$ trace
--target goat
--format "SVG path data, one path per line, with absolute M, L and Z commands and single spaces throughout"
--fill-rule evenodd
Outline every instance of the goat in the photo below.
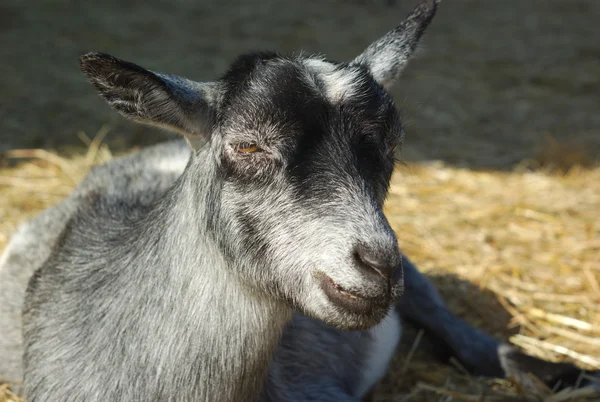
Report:
M 340 63 L 316 57 L 288 56 L 275 53 L 256 53 L 240 56 L 220 80 L 206 84 L 152 71 L 105 54 L 91 53 L 81 56 L 81 70 L 114 109 L 137 122 L 161 126 L 183 134 L 191 149 L 181 142 L 158 146 L 95 168 L 68 198 L 19 230 L 0 259 L 0 273 L 8 279 L 10 303 L 0 303 L 0 316 L 11 329 L 0 338 L 0 350 L 9 357 L 0 363 L 0 377 L 24 381 L 25 395 L 32 401 L 61 400 L 197 400 L 201 401 L 308 400 L 356 401 L 366 396 L 385 371 L 401 334 L 400 314 L 414 320 L 433 332 L 476 374 L 500 376 L 524 372 L 531 367 L 558 367 L 534 360 L 524 362 L 521 354 L 456 319 L 446 308 L 433 287 L 401 253 L 382 209 L 394 165 L 394 151 L 404 139 L 400 118 L 388 90 L 406 64 L 435 13 L 437 0 L 423 0 L 402 24 L 370 46 L 352 62 Z M 17 312 L 23 304 L 22 322 Z

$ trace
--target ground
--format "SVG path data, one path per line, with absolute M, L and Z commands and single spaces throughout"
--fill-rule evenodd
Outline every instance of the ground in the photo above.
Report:
M 386 211 L 405 252 L 433 278 L 455 312 L 477 326 L 546 358 L 572 360 L 585 367 L 600 366 L 600 286 L 600 266 L 596 258 L 600 249 L 600 167 L 600 36 L 597 31 L 600 2 L 593 0 L 556 0 L 504 1 L 445 0 L 425 37 L 417 59 L 409 66 L 393 93 L 406 121 L 407 141 L 403 157 L 409 164 L 398 167 Z M 417 0 L 388 1 L 332 0 L 306 2 L 265 0 L 224 2 L 179 0 L 75 2 L 63 0 L 29 1 L 5 0 L 0 5 L 0 52 L 3 62 L 0 77 L 0 151 L 9 151 L 1 157 L 0 186 L 0 249 L 4 246 L 18 224 L 66 195 L 90 163 L 109 157 L 106 147 L 94 148 L 87 161 L 82 155 L 88 145 L 80 138 L 107 134 L 103 141 L 117 154 L 169 137 L 163 133 L 126 123 L 103 104 L 77 70 L 77 55 L 89 50 L 105 51 L 153 69 L 205 80 L 216 78 L 237 54 L 254 49 L 317 52 L 339 60 L 355 57 L 363 47 L 400 21 Z M 511 385 L 480 381 L 427 361 L 418 344 L 413 358 L 407 358 L 414 337 L 409 334 L 378 394 L 379 400 L 524 400 Z M 40 151 L 19 165 L 14 150 L 35 148 L 56 151 L 66 159 L 58 159 Z

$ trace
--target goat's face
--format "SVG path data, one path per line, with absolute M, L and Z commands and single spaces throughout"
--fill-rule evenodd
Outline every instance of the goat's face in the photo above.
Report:
M 381 319 L 401 293 L 403 285 L 401 259 L 395 236 L 382 212 L 382 207 L 394 166 L 394 149 L 401 144 L 402 132 L 399 117 L 391 97 L 362 66 L 337 65 L 318 59 L 292 59 L 270 54 L 243 56 L 223 78 L 225 90 L 215 131 L 220 139 L 211 152 L 220 154 L 221 173 L 224 178 L 220 200 L 221 222 L 215 227 L 224 231 L 220 236 L 236 267 L 242 267 L 260 288 L 287 301 L 307 314 L 343 328 L 367 327 Z
M 200 84 L 180 77 L 156 73 L 104 54 L 90 53 L 81 58 L 82 70 L 111 106 L 125 116 L 141 122 L 166 127 L 183 134 L 195 150 L 191 166 L 204 166 L 197 174 L 211 175 L 211 204 L 198 207 L 213 211 L 208 225 L 237 274 L 255 288 L 332 325 L 349 329 L 365 328 L 379 321 L 402 292 L 402 266 L 396 238 L 381 210 L 394 166 L 394 149 L 401 143 L 402 131 L 398 114 L 387 91 L 408 60 L 435 12 L 438 0 L 423 0 L 403 23 L 374 43 L 350 63 L 333 63 L 320 58 L 286 57 L 275 54 L 252 54 L 240 57 L 220 81 Z

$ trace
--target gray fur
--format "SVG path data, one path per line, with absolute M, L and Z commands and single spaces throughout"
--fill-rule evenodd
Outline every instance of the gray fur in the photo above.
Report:
M 393 149 L 402 142 L 402 128 L 391 97 L 379 84 L 389 85 L 396 72 L 382 74 L 382 60 L 389 60 L 390 49 L 397 49 L 397 57 L 405 59 L 436 11 L 433 1 L 424 1 L 394 35 L 394 47 L 373 45 L 355 62 L 347 64 L 267 53 L 242 56 L 217 83 L 200 83 L 150 71 L 107 55 L 91 53 L 81 58 L 83 72 L 109 104 L 126 117 L 183 133 L 193 151 L 179 143 L 160 145 L 95 168 L 67 199 L 20 228 L 0 259 L 0 300 L 0 321 L 10 329 L 0 333 L 0 378 L 15 382 L 24 377 L 25 395 L 32 401 L 160 400 L 237 401 L 325 400 L 356 401 L 366 394 L 384 373 L 400 335 L 399 315 L 393 307 L 403 290 L 403 274 L 413 282 L 405 288 L 409 303 L 398 303 L 398 310 L 434 332 L 474 371 L 504 375 L 500 357 L 510 355 L 502 345 L 451 316 L 433 288 L 399 252 L 395 236 L 382 211 L 394 162 Z M 464 350 L 471 344 L 482 345 L 477 354 Z M 22 327 L 18 312 L 23 304 Z
M 421 2 L 408 17 L 405 21 L 380 39 L 372 44 L 360 55 L 354 60 L 356 63 L 366 65 L 369 69 L 377 82 L 387 88 L 391 87 L 409 61 L 418 45 L 421 36 L 434 16 L 438 5 L 441 0 L 430 0 Z
M 145 206 L 151 203 L 155 197 L 168 189 L 183 170 L 189 154 L 189 147 L 183 142 L 172 142 L 149 148 L 143 151 L 93 168 L 82 183 L 62 202 L 48 209 L 36 218 L 23 224 L 13 236 L 0 258 L 0 322 L 2 326 L 0 333 L 0 349 L 2 357 L 0 365 L 0 378 L 5 381 L 17 383 L 17 389 L 22 380 L 22 359 L 21 312 L 27 283 L 36 268 L 41 266 L 49 256 L 58 236 L 79 205 L 85 200 L 87 195 L 93 192 L 103 192 L 107 194 L 120 194 L 129 193 Z

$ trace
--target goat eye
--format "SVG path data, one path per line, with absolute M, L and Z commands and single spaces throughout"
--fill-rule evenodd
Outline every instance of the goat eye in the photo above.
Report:
M 260 151 L 260 149 L 256 144 L 250 143 L 241 143 L 236 146 L 236 151 L 239 153 L 254 153 Z

